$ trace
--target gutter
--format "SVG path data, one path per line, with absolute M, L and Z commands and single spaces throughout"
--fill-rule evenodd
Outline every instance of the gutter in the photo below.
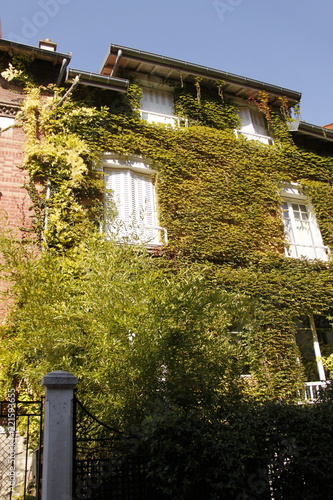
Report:
M 124 79 L 120 78 L 106 76 L 94 73 L 91 73 L 79 70 L 72 69 L 68 69 L 67 72 L 65 83 L 73 83 L 76 77 L 79 77 L 79 83 L 83 85 L 96 87 L 104 89 L 116 91 L 126 93 L 129 85 L 129 80 Z
M 33 58 L 54 62 L 52 63 L 57 64 L 61 64 L 65 58 L 69 62 L 71 58 L 71 54 L 65 54 L 57 52 L 39 48 L 3 39 L 0 39 L 0 51 L 5 51 L 9 53 L 16 53 L 25 54 Z
M 333 142 L 333 130 L 323 127 L 315 125 L 305 122 L 300 122 L 300 124 L 298 130 L 294 132 L 299 134 L 311 136 L 324 141 L 329 142 Z
M 301 98 L 301 93 L 245 77 L 203 66 L 147 52 L 111 44 L 100 71 L 101 73 L 107 63 L 109 56 L 121 51 L 124 58 L 163 67 L 195 76 L 208 77 L 214 80 L 224 80 L 226 83 L 239 85 L 254 90 L 265 90 L 271 95 L 284 96 L 293 101 L 299 101 Z

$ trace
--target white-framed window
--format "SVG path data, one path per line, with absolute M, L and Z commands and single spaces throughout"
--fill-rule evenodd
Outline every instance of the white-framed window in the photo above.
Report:
M 297 258 L 306 257 L 310 259 L 319 259 L 325 261 L 328 259 L 328 248 L 324 246 L 321 234 L 315 216 L 314 210 L 310 201 L 307 196 L 303 195 L 300 190 L 299 186 L 295 185 L 288 185 L 283 188 L 282 194 L 283 200 L 282 208 L 284 225 L 287 244 L 285 252 L 287 256 Z
M 245 106 L 240 105 L 238 109 L 239 116 L 241 121 L 240 129 L 235 131 L 237 136 L 241 135 L 250 140 L 256 140 L 265 144 L 273 144 L 274 142 L 272 138 L 268 136 L 268 131 L 266 122 L 264 117 L 262 113 L 255 109 Z
M 179 126 L 182 124 L 186 124 L 184 119 L 181 124 L 181 121 L 178 117 L 174 115 L 174 101 L 173 92 L 155 89 L 154 88 L 142 87 L 142 96 L 140 106 L 140 117 L 150 123 L 160 123 L 172 126 Z
M 15 122 L 15 119 L 11 117 L 5 116 L 0 116 L 0 133 L 2 130 L 6 130 L 9 127 L 13 126 Z
M 130 243 L 142 243 L 149 247 L 155 247 L 167 243 L 167 231 L 158 225 L 156 198 L 154 179 L 156 171 L 150 168 L 149 163 L 140 158 L 134 157 L 126 159 L 110 153 L 103 156 L 103 169 L 106 185 L 109 210 L 109 220 L 106 220 L 106 232 L 115 236 L 118 241 Z

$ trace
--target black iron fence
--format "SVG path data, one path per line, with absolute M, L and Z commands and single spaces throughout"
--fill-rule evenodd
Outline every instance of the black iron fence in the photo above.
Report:
M 43 412 L 43 400 L 37 401 L 16 401 L 14 393 L 8 400 L 0 402 L 0 500 L 10 500 L 18 498 L 25 500 L 40 500 L 41 496 L 41 463 Z
M 74 405 L 74 469 L 73 500 L 104 500 L 108 499 L 117 500 L 157 500 L 162 497 L 156 492 L 152 490 L 147 477 L 147 471 L 148 457 L 138 455 L 140 440 L 138 436 L 121 432 L 101 422 L 96 418 L 75 398 Z

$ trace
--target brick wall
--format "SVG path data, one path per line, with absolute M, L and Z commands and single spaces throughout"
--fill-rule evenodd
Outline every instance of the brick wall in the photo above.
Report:
M 15 129 L 11 129 L 4 132 L 0 133 L 0 190 L 1 194 L 0 201 L 0 210 L 6 214 L 10 226 L 14 227 L 18 227 L 26 224 L 29 218 L 28 216 L 29 212 L 28 209 L 31 204 L 26 191 L 23 186 L 27 179 L 25 172 L 19 168 L 23 164 L 24 158 L 23 150 L 24 140 L 24 136 L 21 130 Z
M 24 148 L 25 137 L 23 131 L 17 128 L 12 128 L 1 132 L 0 133 L 0 223 L 3 227 L 7 223 L 18 235 L 22 234 L 19 228 L 25 227 L 29 227 L 31 219 L 31 213 L 29 209 L 31 205 L 28 195 L 23 185 L 27 179 L 26 173 L 20 168 L 23 164 L 24 158 L 23 148 Z M 24 97 L 22 91 L 19 87 L 11 86 L 0 80 L 0 117 L 2 126 L 6 126 L 6 123 L 10 124 L 20 103 Z M 10 305 L 10 301 L 0 301 L 0 324 L 4 319 Z M 9 286 L 0 278 L 0 293 Z
M 31 205 L 26 192 L 23 186 L 26 180 L 26 174 L 19 167 L 23 165 L 24 157 L 23 149 L 25 140 L 24 134 L 21 129 L 14 128 L 0 132 L 0 211 L 8 216 L 8 222 L 11 227 L 18 227 L 26 225 L 29 220 L 29 206 Z M 0 81 L 0 115 L 5 116 L 10 119 L 15 115 L 15 109 L 24 98 L 21 88 L 15 86 L 9 87 L 7 82 L 4 89 L 4 84 Z

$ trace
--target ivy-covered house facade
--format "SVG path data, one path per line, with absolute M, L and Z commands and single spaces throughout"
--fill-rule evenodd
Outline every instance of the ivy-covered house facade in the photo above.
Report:
M 210 268 L 208 283 L 244 297 L 251 306 L 251 314 L 230 325 L 230 335 L 243 346 L 243 376 L 260 397 L 293 398 L 300 394 L 313 400 L 320 386 L 325 385 L 329 374 L 324 358 L 333 353 L 332 304 L 333 298 L 331 252 L 333 241 L 333 130 L 298 121 L 301 93 L 202 66 L 111 44 L 98 75 L 68 68 L 69 58 L 44 48 L 33 50 L 16 43 L 14 52 L 28 55 L 23 70 L 31 69 L 32 59 L 39 67 L 46 58 L 49 68 L 59 69 L 57 78 L 48 80 L 56 86 L 44 91 L 44 99 L 54 92 L 62 96 L 57 102 L 56 118 L 64 123 L 68 120 L 72 131 L 85 139 L 94 151 L 90 158 L 80 142 L 71 142 L 75 156 L 68 157 L 68 143 L 55 142 L 53 133 L 52 152 L 43 151 L 43 169 L 36 167 L 37 149 L 47 142 L 48 125 L 44 125 L 42 137 L 29 139 L 29 110 L 25 109 L 23 124 L 26 136 L 17 147 L 21 155 L 25 138 L 27 175 L 34 186 L 39 183 L 40 188 L 28 190 L 37 219 L 36 231 L 44 243 L 52 246 L 69 245 L 83 234 L 73 234 L 74 216 L 98 221 L 107 237 L 111 235 L 121 243 L 142 243 L 154 256 L 167 255 L 174 261 L 203 262 Z M 22 82 L 18 90 L 3 75 L 0 102 L 4 94 L 24 96 Z M 69 94 L 77 106 L 85 106 L 85 120 L 76 123 L 74 107 L 62 106 Z M 73 168 L 61 185 L 52 169 L 58 161 L 57 172 L 68 172 L 69 163 Z M 9 42 L 2 41 L 0 47 L 7 56 L 2 68 L 8 67 L 10 57 Z M 6 194 L 1 201 L 2 207 L 9 212 L 11 194 L 2 187 Z M 83 172 L 82 157 L 91 167 L 89 173 Z M 5 162 L 0 165 L 0 176 L 5 174 Z M 102 172 L 106 193 L 97 174 Z M 13 158 L 10 169 L 17 169 Z M 55 161 L 54 146 L 59 147 Z M 0 142 L 8 139 L 1 134 Z
M 289 363 L 285 348 L 293 356 L 307 382 L 306 395 L 312 398 L 328 376 L 322 362 L 322 356 L 331 354 L 333 344 L 333 333 L 331 325 L 330 285 L 326 281 L 330 273 L 330 251 L 332 228 L 332 167 L 333 137 L 331 130 L 299 121 L 300 93 L 190 63 L 111 44 L 101 69 L 102 74 L 129 78 L 142 92 L 136 109 L 140 118 L 157 129 L 164 139 L 147 147 L 140 147 L 143 138 L 138 136 L 127 152 L 133 155 L 132 164 L 116 156 L 117 149 L 105 156 L 104 168 L 108 184 L 116 200 L 119 219 L 130 227 L 129 217 L 136 214 L 137 225 L 157 227 L 156 235 L 146 235 L 148 244 L 158 242 L 176 255 L 181 254 L 193 259 L 206 259 L 214 264 L 216 273 L 227 288 L 248 293 L 257 304 L 259 320 L 255 320 L 256 325 L 232 325 L 236 338 L 246 342 L 257 342 L 258 354 L 247 361 L 244 375 L 259 379 L 258 370 L 266 379 L 266 389 L 275 362 L 280 363 L 281 376 Z M 132 204 L 125 213 L 126 201 L 130 198 L 127 189 L 132 190 Z M 142 184 L 142 198 L 136 196 L 135 183 Z M 169 135 L 160 125 L 169 126 Z M 165 141 L 164 134 L 171 138 Z

